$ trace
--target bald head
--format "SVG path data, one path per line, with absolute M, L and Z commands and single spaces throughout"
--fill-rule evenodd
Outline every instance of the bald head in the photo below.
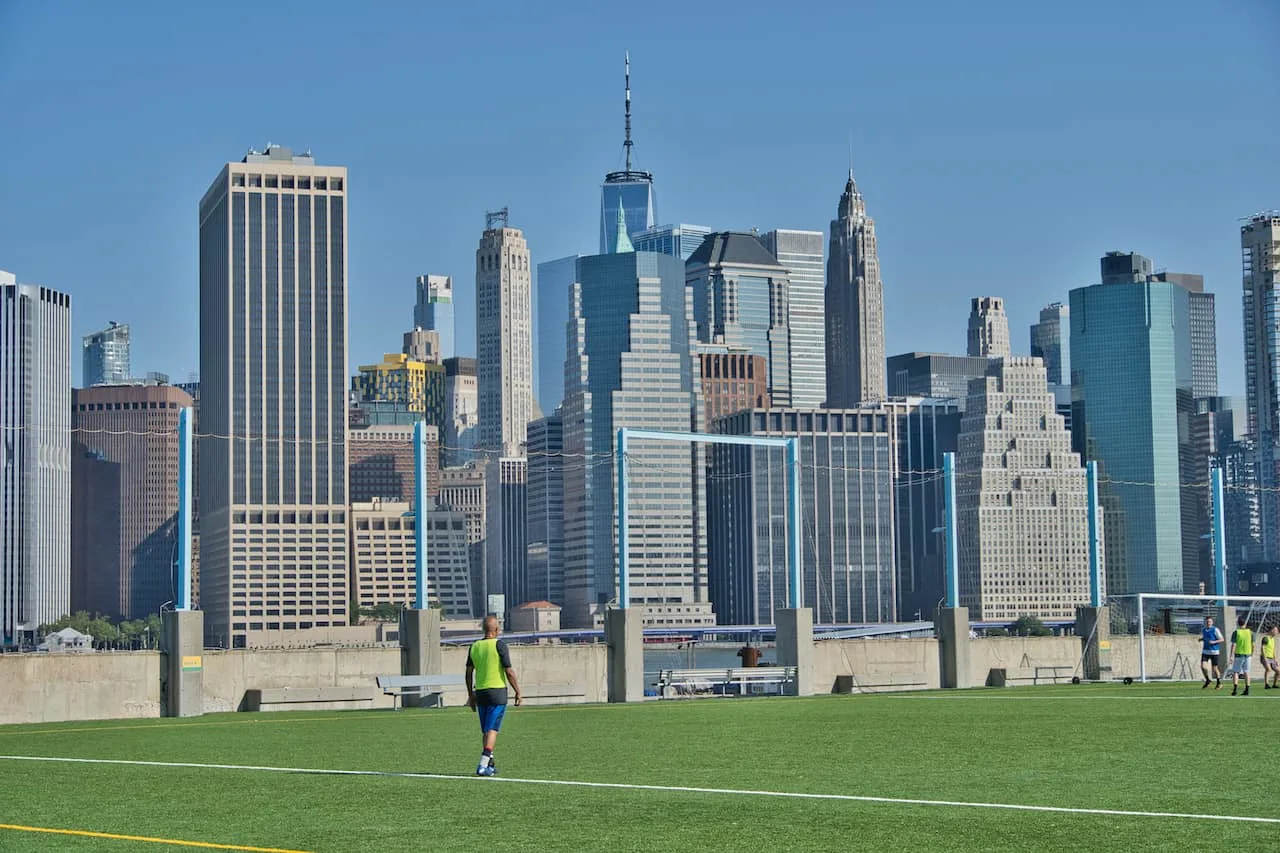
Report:
M 483 623 L 483 629 L 486 638 L 492 638 L 498 636 L 499 632 L 499 623 L 496 616 L 490 615 L 484 618 Z

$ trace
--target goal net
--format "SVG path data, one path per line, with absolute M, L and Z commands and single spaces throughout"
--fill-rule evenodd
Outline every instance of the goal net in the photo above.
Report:
M 1237 619 L 1243 617 L 1247 626 L 1256 634 L 1280 623 L 1280 597 L 1191 595 L 1165 594 L 1133 594 L 1110 597 L 1107 602 L 1110 610 L 1110 632 L 1113 639 L 1112 669 L 1117 676 L 1136 671 L 1137 678 L 1143 682 L 1158 680 L 1194 680 L 1200 678 L 1201 633 L 1207 618 L 1212 618 L 1224 637 L 1218 664 L 1225 671 L 1229 655 L 1227 647 Z M 1124 661 L 1129 653 L 1136 655 L 1136 660 Z

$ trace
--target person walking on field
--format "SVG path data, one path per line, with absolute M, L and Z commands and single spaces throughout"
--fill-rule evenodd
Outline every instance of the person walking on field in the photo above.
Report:
M 522 702 L 522 696 L 506 643 L 498 638 L 500 631 L 497 618 L 491 615 L 483 620 L 484 638 L 472 644 L 469 650 L 465 673 L 465 682 L 468 695 L 468 707 L 477 711 L 482 733 L 482 752 L 476 771 L 476 776 L 496 776 L 497 772 L 493 752 L 508 702 L 508 684 L 514 692 L 514 701 L 518 707 Z
M 1201 667 L 1204 679 L 1203 689 L 1209 686 L 1211 675 L 1216 681 L 1215 689 L 1221 689 L 1221 678 L 1220 657 L 1221 645 L 1224 639 L 1221 631 L 1215 626 L 1213 617 L 1207 617 L 1202 632 L 1202 646 Z
M 1246 625 L 1246 620 L 1243 616 L 1238 618 L 1236 630 L 1232 634 L 1230 648 L 1234 659 L 1231 663 L 1232 680 L 1233 686 L 1232 696 L 1237 695 L 1239 678 L 1243 675 L 1245 684 L 1243 695 L 1248 697 L 1250 686 L 1250 667 L 1253 650 L 1253 637 L 1252 632 Z
M 1280 688 L 1280 665 L 1277 661 L 1276 655 L 1277 647 L 1276 643 L 1277 637 L 1280 633 L 1280 626 L 1273 625 L 1270 630 L 1262 633 L 1260 644 L 1260 660 L 1263 668 L 1264 682 L 1264 689 Z

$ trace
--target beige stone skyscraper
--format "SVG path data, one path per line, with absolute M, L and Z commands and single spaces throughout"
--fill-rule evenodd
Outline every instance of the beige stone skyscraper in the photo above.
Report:
M 880 273 L 874 220 L 867 216 L 864 202 L 851 172 L 840 200 L 837 217 L 831 224 L 825 292 L 826 406 L 834 408 L 853 408 L 866 401 L 880 400 L 886 398 L 886 356 L 884 338 L 883 288 Z
M 971 300 L 971 311 L 968 322 L 968 348 L 967 355 L 971 357 L 1006 358 L 1011 357 L 1011 349 L 1008 319 L 1004 309 L 1003 299 L 999 297 L 977 297 Z
M 223 167 L 199 204 L 200 350 L 199 529 L 201 540 L 201 594 L 207 645 L 234 647 L 281 643 L 279 632 L 339 627 L 349 624 L 347 505 L 347 168 L 317 165 L 309 153 L 295 156 L 288 148 L 270 146 Z
M 959 603 L 969 608 L 972 619 L 984 621 L 1013 621 L 1024 615 L 1048 618 L 1072 618 L 1075 606 L 1089 601 L 1087 476 L 1078 453 L 1071 452 L 1071 439 L 1048 388 L 1045 369 L 1040 358 L 1009 358 L 992 362 L 985 377 L 972 380 L 958 443 L 956 492 L 959 541 Z
M 532 329 L 530 253 L 522 232 L 509 226 L 506 209 L 487 216 L 486 227 L 476 253 L 476 315 L 478 416 L 479 448 L 508 457 L 522 456 L 528 422 L 533 419 L 532 368 Z

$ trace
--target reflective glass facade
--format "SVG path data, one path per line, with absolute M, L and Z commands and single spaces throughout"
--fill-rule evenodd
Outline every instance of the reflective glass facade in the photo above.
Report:
M 1072 368 L 1073 446 L 1086 460 L 1098 460 L 1105 528 L 1107 587 L 1113 594 L 1144 592 L 1184 593 L 1182 509 L 1178 483 L 1182 482 L 1179 424 L 1190 398 L 1191 378 L 1188 291 L 1173 283 L 1154 281 L 1127 281 L 1117 278 L 1115 283 L 1078 288 L 1070 292 L 1070 345 Z
M 656 207 L 652 180 L 643 173 L 633 172 L 617 174 L 637 176 L 631 179 L 607 180 L 601 187 L 600 228 L 599 253 L 606 254 L 613 251 L 616 241 L 619 203 L 623 209 L 629 238 L 654 226 Z
M 535 385 L 534 394 L 543 414 L 552 413 L 564 398 L 564 385 L 567 323 L 569 318 L 569 294 L 576 276 L 578 255 L 572 255 L 538 264 L 533 299 L 535 347 Z
M 1032 325 L 1030 335 L 1030 352 L 1033 357 L 1040 357 L 1043 361 L 1047 376 L 1048 385 L 1065 385 L 1070 384 L 1069 307 L 1061 303 L 1054 303 L 1041 309 L 1039 315 L 1039 323 Z
M 85 336 L 82 340 L 83 372 L 82 381 L 85 388 L 97 385 L 113 385 L 129 383 L 131 377 L 129 325 L 112 322 L 107 329 Z
M 824 293 L 825 287 L 824 234 L 816 231 L 774 230 L 761 235 L 761 242 L 789 273 L 789 327 L 790 331 L 792 404 L 795 408 L 814 408 L 822 405 L 826 397 L 826 370 Z
M 634 249 L 638 252 L 653 252 L 678 257 L 682 260 L 687 260 L 700 245 L 705 237 L 713 230 L 706 226 L 683 224 L 658 226 L 644 230 L 631 237 Z

